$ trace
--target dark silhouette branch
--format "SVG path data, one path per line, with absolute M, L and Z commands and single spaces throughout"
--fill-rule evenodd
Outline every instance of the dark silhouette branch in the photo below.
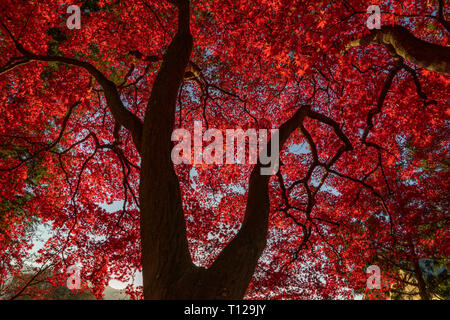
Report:
M 440 23 L 444 26 L 448 33 L 449 31 L 450 33 L 450 23 L 445 19 L 444 14 L 445 5 L 443 0 L 438 0 L 439 5 L 438 10 L 438 14 L 437 18 Z

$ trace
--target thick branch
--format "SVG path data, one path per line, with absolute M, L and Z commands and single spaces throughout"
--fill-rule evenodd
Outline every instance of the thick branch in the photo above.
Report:
M 366 141 L 368 135 L 373 127 L 373 120 L 372 122 L 373 117 L 381 112 L 386 97 L 388 93 L 394 79 L 396 75 L 401 69 L 401 64 L 399 63 L 391 69 L 385 81 L 377 102 L 377 106 L 369 111 L 367 116 L 366 123 L 366 127 L 362 135 L 361 140 L 366 146 L 372 146 L 377 149 L 381 148 L 376 144 Z
M 450 73 L 450 47 L 443 46 L 427 42 L 415 37 L 409 30 L 402 26 L 397 25 L 393 26 L 384 26 L 379 29 L 372 30 L 371 33 L 361 38 L 353 40 L 346 45 L 346 49 L 372 43 L 377 43 L 385 45 L 389 50 L 393 50 L 393 53 L 419 66 L 432 71 L 436 71 L 442 73 Z
M 210 292 L 211 296 L 226 298 L 240 298 L 244 295 L 258 261 L 266 245 L 270 205 L 269 201 L 268 184 L 270 176 L 261 175 L 261 163 L 257 162 L 250 175 L 247 203 L 243 224 L 241 229 L 235 237 L 223 250 L 208 271 L 210 278 L 216 279 L 213 287 L 216 291 L 219 287 L 222 292 Z M 341 129 L 337 122 L 328 117 L 311 110 L 310 106 L 304 105 L 287 121 L 279 127 L 279 141 L 281 149 L 295 128 L 303 128 L 304 117 L 309 117 L 331 126 L 343 144 L 334 158 L 327 166 L 331 166 L 340 156 L 345 151 L 352 150 L 352 145 Z M 314 204 L 314 197 L 306 184 L 308 195 L 307 213 L 308 218 Z M 314 168 L 319 160 L 315 161 Z
M 223 250 L 208 271 L 219 283 L 214 286 L 214 289 L 221 288 L 222 292 L 214 292 L 213 296 L 224 298 L 240 298 L 244 295 L 255 269 L 258 260 L 266 245 L 270 204 L 268 188 L 269 175 L 261 175 L 261 169 L 262 165 L 259 161 L 254 167 L 250 175 L 248 196 L 244 219 L 241 229 L 235 237 Z M 294 115 L 279 128 L 279 135 L 280 149 L 282 147 L 290 135 L 303 121 L 310 107 L 308 106 L 302 106 Z M 271 146 L 270 141 L 267 146 Z

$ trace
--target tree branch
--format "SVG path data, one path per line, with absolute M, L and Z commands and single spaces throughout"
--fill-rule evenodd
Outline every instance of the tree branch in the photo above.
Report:
M 361 38 L 350 41 L 346 46 L 346 50 L 355 47 L 365 45 L 372 43 L 377 43 L 385 45 L 393 53 L 419 66 L 429 70 L 444 73 L 450 73 L 450 47 L 443 46 L 427 42 L 415 37 L 409 30 L 402 26 L 395 25 L 393 26 L 384 26 L 379 29 L 374 29 L 367 35 Z
M 106 76 L 90 63 L 67 57 L 36 55 L 26 50 L 15 38 L 6 26 L 1 21 L 1 24 L 10 36 L 16 46 L 16 49 L 24 56 L 20 57 L 16 57 L 9 61 L 4 67 L 0 68 L 0 75 L 20 65 L 33 61 L 54 62 L 58 62 L 81 67 L 90 73 L 102 87 L 104 91 L 108 106 L 116 121 L 117 121 L 123 126 L 131 132 L 135 146 L 140 153 L 141 151 L 142 123 L 139 118 L 130 111 L 126 109 L 121 100 L 120 95 L 115 84 L 106 77 Z

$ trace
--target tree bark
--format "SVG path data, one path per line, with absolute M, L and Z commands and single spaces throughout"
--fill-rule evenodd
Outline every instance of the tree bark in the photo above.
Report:
M 195 270 L 189 254 L 179 183 L 171 159 L 171 134 L 174 126 L 175 110 L 177 96 L 192 49 L 193 42 L 189 27 L 189 1 L 178 1 L 178 31 L 168 48 L 153 86 L 151 95 L 146 111 L 143 130 L 141 153 L 142 160 L 141 169 L 140 194 L 142 263 L 143 269 L 144 299 L 162 299 L 175 298 L 174 294 L 178 290 L 174 285 L 180 277 Z
M 420 269 L 419 261 L 416 259 L 414 262 L 414 268 L 415 278 L 416 276 L 419 292 L 419 294 L 422 300 L 430 300 L 430 296 L 428 292 L 421 268 Z
M 407 28 L 398 25 L 393 26 L 384 26 L 379 29 L 372 30 L 371 33 L 363 37 L 352 41 L 346 45 L 346 49 L 371 43 L 377 43 L 385 45 L 391 53 L 400 57 L 428 70 L 444 73 L 450 73 L 450 47 L 442 46 L 427 42 L 415 37 Z

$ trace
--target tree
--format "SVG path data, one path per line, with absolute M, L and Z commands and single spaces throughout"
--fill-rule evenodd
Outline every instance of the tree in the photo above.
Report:
M 20 147 L 28 151 L 21 158 L 1 158 L 2 197 L 25 193 L 24 167 L 38 157 L 47 168 L 31 203 L 26 202 L 43 221 L 51 222 L 56 233 L 39 253 L 62 268 L 80 261 L 83 265 L 82 278 L 94 283 L 94 293 L 101 297 L 108 273 L 127 281 L 135 269 L 143 271 L 143 296 L 147 299 L 239 299 L 243 297 L 301 298 L 312 297 L 328 298 L 349 297 L 352 289 L 362 290 L 366 280 L 365 267 L 381 253 L 397 262 L 414 252 L 416 259 L 429 257 L 430 252 L 447 257 L 447 236 L 444 221 L 447 208 L 448 170 L 435 170 L 421 181 L 420 161 L 433 164 L 448 156 L 448 135 L 446 130 L 450 51 L 448 44 L 448 28 L 443 0 L 428 6 L 426 1 L 388 2 L 381 4 L 383 27 L 369 31 L 365 26 L 367 1 L 319 1 L 315 3 L 279 1 L 123 1 L 78 1 L 82 5 L 81 30 L 65 28 L 66 8 L 58 2 L 6 1 L 0 3 L 2 119 L 0 138 L 5 151 Z M 279 128 L 280 168 L 273 176 L 261 175 L 262 162 L 252 165 L 173 165 L 171 132 L 176 128 L 192 129 L 195 120 L 200 120 L 206 128 Z M 102 205 L 120 200 L 122 208 L 109 212 Z M 420 152 L 407 154 L 408 147 Z M 434 227 L 417 228 L 418 223 Z M 11 227 L 17 222 L 6 219 Z

